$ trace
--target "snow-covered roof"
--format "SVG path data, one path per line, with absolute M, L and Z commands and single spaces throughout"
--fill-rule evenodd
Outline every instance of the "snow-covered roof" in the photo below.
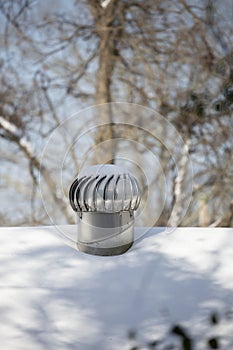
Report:
M 233 228 L 179 228 L 171 232 L 161 228 L 152 228 L 144 236 L 137 240 L 131 249 L 123 255 L 111 257 L 92 256 L 80 252 L 65 244 L 55 227 L 43 227 L 27 228 L 0 228 L 0 270 L 1 276 L 0 301 L 1 319 L 0 330 L 1 348 L 8 350 L 40 350 L 49 349 L 64 350 L 77 349 L 88 350 L 99 349 L 104 350 L 129 349 L 132 341 L 127 338 L 128 332 L 135 330 L 138 334 L 138 345 L 142 345 L 151 340 L 163 338 L 172 324 L 179 323 L 186 327 L 195 341 L 195 349 L 206 349 L 205 341 L 214 329 L 208 323 L 209 314 L 214 311 L 221 315 L 221 324 L 214 331 L 220 335 L 226 350 L 232 341 L 233 327 L 226 315 L 233 311 L 233 271 L 232 267 L 233 251 Z M 76 233 L 76 226 L 70 226 L 69 230 Z M 136 228 L 136 234 L 140 234 L 140 228 Z

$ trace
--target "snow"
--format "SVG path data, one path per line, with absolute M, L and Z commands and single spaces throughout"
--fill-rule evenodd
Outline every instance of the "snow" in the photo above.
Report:
M 110 4 L 111 0 L 102 0 L 101 3 L 101 7 L 104 8 L 108 8 L 106 7 Z
M 1 116 L 0 117 L 0 125 L 3 129 L 16 137 L 17 137 L 19 143 L 22 148 L 27 152 L 31 159 L 32 158 L 36 155 L 35 154 L 34 149 L 32 144 L 31 143 L 26 137 L 22 136 L 19 129 L 12 123 L 7 120 Z
M 173 323 L 184 325 L 195 340 L 195 349 L 206 349 L 206 339 L 214 332 L 220 335 L 223 349 L 232 349 L 233 327 L 232 323 L 233 303 L 233 271 L 232 267 L 233 251 L 233 228 L 180 228 L 169 231 L 163 228 L 154 228 L 147 230 L 140 228 L 135 229 L 136 237 L 140 237 L 129 251 L 123 255 L 112 257 L 101 257 L 84 254 L 67 245 L 55 227 L 16 228 L 0 228 L 0 299 L 1 321 L 0 328 L 1 348 L 9 350 L 36 350 L 49 349 L 64 350 L 81 349 L 88 350 L 99 349 L 103 350 L 130 349 L 130 343 L 126 336 L 130 330 L 138 330 L 138 344 L 142 346 L 148 341 L 160 338 L 166 334 Z M 209 314 L 214 311 L 219 313 L 222 322 L 213 329 L 208 323 Z M 60 231 L 69 231 L 72 236 L 76 235 L 76 226 L 59 227 Z M 143 237 L 140 233 L 148 231 Z
M 29 140 L 28 141 L 25 137 L 21 137 L 23 138 L 20 138 L 19 142 L 20 144 L 28 153 L 32 158 L 34 155 L 34 150 L 33 146 Z
M 19 136 L 19 131 L 15 125 L 7 120 L 1 116 L 0 117 L 0 124 L 4 129 L 17 136 Z

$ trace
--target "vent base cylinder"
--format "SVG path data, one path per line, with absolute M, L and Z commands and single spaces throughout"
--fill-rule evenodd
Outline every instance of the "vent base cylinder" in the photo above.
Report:
M 133 211 L 122 211 L 114 213 L 98 212 L 82 212 L 78 224 L 78 235 L 77 246 L 80 251 L 94 255 L 109 256 L 122 254 L 128 250 L 132 246 L 134 237 L 133 228 L 134 218 Z

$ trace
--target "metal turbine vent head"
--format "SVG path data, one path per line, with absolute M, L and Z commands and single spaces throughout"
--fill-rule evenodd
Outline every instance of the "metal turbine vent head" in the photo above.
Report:
M 78 248 L 87 253 L 98 255 L 114 255 L 121 254 L 129 249 L 133 242 L 134 211 L 138 208 L 140 201 L 140 193 L 138 184 L 136 178 L 119 166 L 101 164 L 84 169 L 73 182 L 70 188 L 69 195 L 70 203 L 74 211 L 78 212 L 79 217 L 78 228 Z

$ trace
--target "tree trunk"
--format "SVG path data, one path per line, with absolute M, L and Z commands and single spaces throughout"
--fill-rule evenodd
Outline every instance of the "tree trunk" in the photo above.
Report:
M 116 18 L 116 5 L 119 0 L 111 0 L 105 8 L 101 7 L 100 2 L 93 4 L 93 1 L 88 1 L 95 21 L 95 25 L 99 39 L 98 55 L 99 59 L 99 67 L 96 88 L 96 103 L 103 106 L 98 109 L 98 113 L 97 117 L 99 121 L 95 137 L 95 143 L 96 145 L 94 158 L 96 163 L 114 163 L 115 152 L 113 123 L 110 102 L 112 101 L 111 96 L 111 84 L 115 62 L 115 54 L 117 51 L 116 45 L 117 41 L 117 37 L 119 34 L 119 30 L 113 25 Z

